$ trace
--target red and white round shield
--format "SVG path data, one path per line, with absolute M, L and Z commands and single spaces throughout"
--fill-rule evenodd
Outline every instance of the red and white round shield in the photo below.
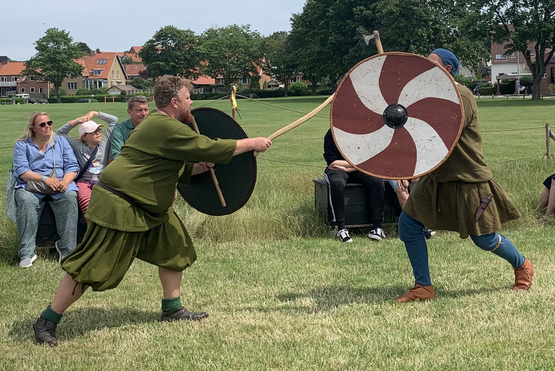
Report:
M 352 68 L 340 83 L 331 107 L 331 127 L 335 142 L 346 160 L 359 170 L 377 177 L 389 179 L 409 179 L 421 176 L 432 171 L 445 161 L 456 145 L 463 127 L 464 118 L 463 107 L 456 83 L 447 71 L 434 62 L 422 56 L 406 53 L 384 53 L 365 59 Z

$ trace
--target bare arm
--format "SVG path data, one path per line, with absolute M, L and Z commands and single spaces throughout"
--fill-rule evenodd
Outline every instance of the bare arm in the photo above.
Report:
M 331 170 L 340 170 L 348 172 L 352 172 L 357 170 L 349 163 L 345 160 L 336 160 L 327 167 Z

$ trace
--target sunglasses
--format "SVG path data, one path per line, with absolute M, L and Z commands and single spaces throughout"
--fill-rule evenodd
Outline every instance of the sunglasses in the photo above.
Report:
M 44 128 L 47 124 L 50 128 L 53 124 L 53 121 L 46 121 L 48 122 L 43 122 L 38 125 L 42 128 Z
M 87 133 L 88 134 L 96 134 L 101 133 L 102 129 L 101 131 L 101 128 L 99 128 L 94 131 L 95 132 Z

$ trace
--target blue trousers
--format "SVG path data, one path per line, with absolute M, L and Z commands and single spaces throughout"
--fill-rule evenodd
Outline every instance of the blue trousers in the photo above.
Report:
M 412 267 L 415 279 L 415 283 L 426 286 L 432 286 L 429 269 L 428 256 L 428 251 L 425 237 L 423 233 L 424 225 L 404 212 L 401 213 L 398 225 L 400 239 L 405 243 L 405 247 Z M 512 243 L 505 237 L 496 233 L 492 233 L 481 236 L 470 236 L 475 245 L 486 251 L 490 251 L 508 261 L 515 270 L 524 264 L 524 258 Z

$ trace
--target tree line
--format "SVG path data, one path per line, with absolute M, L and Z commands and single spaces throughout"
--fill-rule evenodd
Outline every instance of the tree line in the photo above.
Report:
M 554 52 L 555 34 L 555 0 L 306 0 L 303 11 L 291 17 L 291 32 L 279 31 L 265 37 L 247 25 L 232 25 L 220 28 L 211 28 L 198 35 L 189 29 L 183 30 L 173 26 L 162 27 L 144 45 L 139 54 L 147 69 L 149 78 L 154 78 L 166 74 L 175 74 L 194 79 L 202 75 L 214 77 L 221 76 L 226 87 L 237 79 L 250 78 L 253 86 L 258 84 L 258 67 L 287 88 L 290 79 L 300 73 L 315 89 L 318 84 L 326 84 L 335 89 L 345 74 L 358 62 L 378 53 L 374 45 L 366 45 L 363 37 L 379 29 L 384 50 L 428 55 L 433 49 L 440 47 L 450 49 L 458 56 L 462 63 L 480 74 L 479 66 L 490 60 L 490 46 L 492 42 L 507 44 L 506 54 L 521 52 L 532 74 L 533 82 L 533 99 L 539 99 L 541 79 Z M 83 43 L 75 43 L 67 32 L 53 28 L 46 31 L 46 35 L 36 42 L 37 54 L 28 61 L 24 72 L 52 82 L 57 92 L 65 76 L 78 76 L 83 68 L 72 61 L 85 54 Z M 530 44 L 534 45 L 533 52 L 528 49 Z

